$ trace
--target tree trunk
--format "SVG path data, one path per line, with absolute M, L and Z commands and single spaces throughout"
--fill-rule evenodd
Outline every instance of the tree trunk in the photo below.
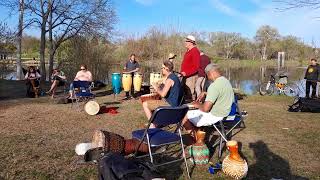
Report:
M 53 13 L 51 9 L 49 16 L 49 76 L 53 69 L 53 64 L 55 51 L 53 42 L 52 31 L 52 13 Z
M 262 53 L 262 59 L 265 60 L 267 59 L 266 55 L 267 45 L 266 43 L 263 48 L 263 53 L 262 51 L 263 55 Z
M 20 80 L 23 79 L 22 73 L 21 56 L 22 52 L 21 51 L 21 43 L 22 39 L 23 25 L 24 5 L 24 0 L 20 0 L 19 3 L 19 18 L 18 31 L 16 39 L 17 43 L 17 48 L 16 69 L 17 67 L 16 72 L 17 72 L 16 76 L 16 80 Z
M 41 79 L 41 81 L 45 81 L 46 80 L 46 76 L 45 61 L 45 51 L 46 37 L 45 39 L 46 31 L 46 18 L 42 18 L 41 30 L 40 45 L 40 66 L 41 76 L 42 74 Z

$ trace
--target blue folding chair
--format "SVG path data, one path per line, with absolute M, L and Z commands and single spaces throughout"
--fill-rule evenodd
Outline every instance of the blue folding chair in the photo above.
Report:
M 218 158 L 220 159 L 222 155 L 224 146 L 227 141 L 231 139 L 234 135 L 238 133 L 245 128 L 244 118 L 243 113 L 240 109 L 238 103 L 237 96 L 235 96 L 235 99 L 233 103 L 232 102 L 231 110 L 228 116 L 225 117 L 220 121 L 211 126 L 208 127 L 210 128 L 214 128 L 219 135 L 219 137 L 214 143 L 211 147 L 213 148 L 219 145 Z M 234 133 L 232 131 L 236 129 L 238 129 L 238 131 Z
M 182 121 L 186 114 L 189 108 L 185 105 L 177 107 L 169 107 L 165 106 L 159 107 L 153 112 L 152 116 L 149 121 L 147 128 L 138 130 L 132 132 L 132 138 L 140 140 L 140 143 L 136 150 L 135 156 L 137 156 L 138 151 L 138 150 L 142 143 L 144 143 L 148 145 L 150 161 L 156 166 L 160 166 L 179 161 L 184 160 L 188 176 L 190 179 L 189 170 L 187 164 L 181 132 L 181 125 Z M 151 152 L 155 149 L 162 146 L 167 146 L 173 144 L 177 144 L 179 143 L 181 144 L 182 154 L 182 158 L 159 164 L 155 164 L 153 159 L 153 155 L 168 152 L 166 147 L 164 151 L 156 153 Z M 177 126 L 176 131 L 172 132 L 162 129 L 170 125 L 175 125 Z M 149 128 L 151 123 L 155 124 L 158 127 L 163 127 L 161 128 Z M 143 156 L 138 156 L 139 157 L 145 157 L 149 155 L 145 155 Z
M 82 102 L 87 102 L 89 100 L 94 98 L 95 97 L 93 93 L 91 91 L 91 82 L 87 81 L 73 81 L 73 89 L 72 89 L 74 93 L 74 99 L 78 110 L 80 110 L 80 106 L 79 103 Z M 72 102 L 72 107 L 73 105 L 73 100 Z M 78 91 L 75 90 L 78 89 Z

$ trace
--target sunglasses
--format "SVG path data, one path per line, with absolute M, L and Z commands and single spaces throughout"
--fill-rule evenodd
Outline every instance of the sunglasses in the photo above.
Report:
M 79 70 L 87 70 L 83 68 L 82 68 Z

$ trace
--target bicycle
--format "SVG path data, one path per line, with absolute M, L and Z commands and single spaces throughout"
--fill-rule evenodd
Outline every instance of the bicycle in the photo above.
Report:
M 275 77 L 272 75 L 270 75 L 270 77 L 269 81 L 264 83 L 260 84 L 259 91 L 260 95 L 264 96 L 265 95 L 271 95 L 276 92 L 279 94 L 284 94 L 291 97 L 296 96 L 298 96 L 298 91 L 299 89 L 297 85 L 293 83 L 289 84 L 287 83 L 277 82 Z

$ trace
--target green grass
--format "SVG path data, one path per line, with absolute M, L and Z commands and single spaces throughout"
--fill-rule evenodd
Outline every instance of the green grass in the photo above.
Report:
M 90 116 L 83 112 L 78 112 L 71 108 L 69 104 L 57 104 L 48 97 L 42 97 L 38 99 L 32 99 L 24 98 L 24 82 L 0 81 L 0 87 L 1 97 L 8 96 L 0 100 L 0 124 L 1 128 L 0 135 L 0 178 L 7 179 L 97 179 L 96 165 L 83 165 L 75 163 L 82 158 L 77 156 L 74 151 L 75 145 L 81 142 L 90 141 L 94 129 L 104 129 L 121 135 L 127 138 L 131 138 L 131 131 L 141 128 L 142 123 L 147 122 L 139 100 L 134 100 L 117 103 L 119 98 L 114 100 L 113 95 L 99 97 L 95 98 L 100 105 L 113 106 L 119 107 L 117 115 L 105 114 Z M 245 120 L 246 128 L 237 134 L 233 139 L 240 143 L 241 151 L 249 165 L 248 179 L 269 179 L 273 178 L 296 179 L 303 177 L 311 179 L 320 179 L 320 173 L 320 142 L 318 138 L 320 134 L 319 114 L 309 113 L 289 113 L 286 106 L 292 103 L 292 99 L 285 96 L 251 96 L 239 101 L 241 108 L 249 113 Z M 163 175 L 169 179 L 185 179 L 184 166 L 181 162 L 160 169 Z M 209 174 L 207 170 L 208 166 L 198 166 L 193 170 L 192 179 L 230 179 L 221 172 L 213 175 Z M 214 163 L 218 162 L 216 152 L 210 160 Z M 190 170 L 193 165 L 189 164 Z

